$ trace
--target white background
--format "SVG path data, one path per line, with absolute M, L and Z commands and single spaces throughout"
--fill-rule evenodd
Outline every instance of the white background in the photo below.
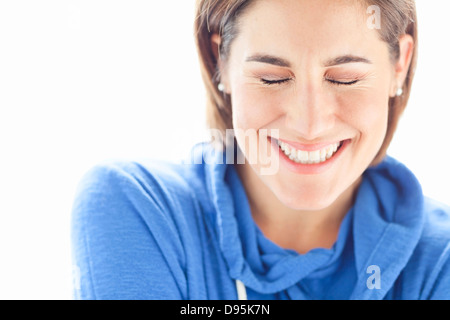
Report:
M 194 143 L 205 138 L 204 93 L 199 73 L 192 33 L 194 0 L 162 1 L 81 1 L 4 1 L 0 1 L 0 299 L 71 299 L 70 214 L 75 188 L 83 173 L 94 164 L 104 159 L 153 157 L 173 161 L 186 154 Z M 389 152 L 411 168 L 422 183 L 425 194 L 449 204 L 450 161 L 450 135 L 448 89 L 450 72 L 448 43 L 450 2 L 443 0 L 418 2 L 420 34 L 420 58 L 411 99 Z

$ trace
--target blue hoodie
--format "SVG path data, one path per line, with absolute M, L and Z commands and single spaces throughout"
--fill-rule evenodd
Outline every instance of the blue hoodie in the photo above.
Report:
M 331 249 L 317 248 L 303 254 L 280 247 L 264 236 L 252 218 L 245 190 L 233 165 L 226 163 L 225 155 L 203 143 L 195 146 L 189 159 L 182 164 L 151 160 L 136 162 L 104 162 L 88 172 L 80 183 L 72 214 L 72 231 L 73 259 L 77 277 L 74 288 L 75 297 L 81 299 L 238 299 L 238 290 L 244 289 L 247 299 L 450 299 L 450 208 L 424 197 L 419 182 L 406 167 L 389 156 L 379 165 L 366 170 L 354 204 L 342 222 L 337 240 Z

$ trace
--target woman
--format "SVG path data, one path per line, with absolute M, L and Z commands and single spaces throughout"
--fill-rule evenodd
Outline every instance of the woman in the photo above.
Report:
M 413 0 L 383 1 L 285 0 L 198 0 L 195 29 L 203 75 L 208 94 L 209 126 L 222 141 L 222 151 L 207 143 L 194 146 L 191 161 L 179 165 L 150 161 L 146 163 L 105 163 L 91 170 L 84 179 L 74 205 L 73 218 L 74 261 L 81 276 L 76 295 L 84 299 L 429 299 L 450 299 L 450 209 L 423 196 L 419 182 L 405 166 L 385 154 L 409 96 L 416 61 L 417 39 L 415 6 Z

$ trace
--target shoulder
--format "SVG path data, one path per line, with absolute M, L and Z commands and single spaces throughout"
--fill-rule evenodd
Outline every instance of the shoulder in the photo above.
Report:
M 436 257 L 445 251 L 450 243 L 450 207 L 447 205 L 439 202 L 427 197 L 424 197 L 424 204 L 423 208 L 424 216 L 424 227 L 417 248 L 419 252 L 422 250 L 422 255 L 426 254 L 435 256 Z
M 423 248 L 429 252 L 433 252 L 437 255 L 441 252 L 448 250 L 450 243 L 450 206 L 426 197 L 424 199 L 424 210 L 425 220 L 423 232 L 420 240 L 418 246 Z M 450 252 L 446 252 L 447 256 Z
M 121 199 L 127 199 L 131 204 L 138 205 L 143 201 L 147 205 L 150 203 L 159 208 L 169 210 L 174 208 L 178 203 L 186 200 L 192 196 L 190 185 L 195 182 L 196 175 L 189 172 L 187 166 L 156 160 L 126 161 L 112 160 L 99 163 L 86 172 L 79 183 L 76 196 L 75 205 L 81 201 L 88 201 L 90 205 L 98 204 L 103 205 L 102 201 L 107 199 L 116 203 Z
M 396 287 L 398 297 L 409 297 L 413 299 L 429 299 L 450 298 L 450 207 L 423 195 L 421 184 L 412 172 L 402 163 L 391 157 L 386 157 L 384 161 L 377 166 L 370 169 L 367 176 L 375 187 L 377 195 L 383 200 L 383 209 L 392 211 L 390 217 L 397 223 L 407 226 L 416 226 L 417 228 L 408 229 L 410 233 L 418 232 L 417 237 L 418 241 L 415 245 Z
M 427 197 L 424 197 L 424 202 L 425 224 L 424 233 L 422 239 L 424 241 L 429 241 L 433 242 L 438 241 L 445 243 L 450 242 L 450 206 Z
M 408 265 L 404 273 L 405 278 L 409 279 L 409 283 L 413 284 L 422 283 L 419 287 L 422 291 L 417 294 L 423 299 L 450 299 L 450 207 L 447 205 L 424 196 L 424 227 L 419 241 Z
M 424 228 L 418 246 L 418 250 L 424 255 L 434 256 L 436 258 L 449 260 L 450 256 L 450 207 L 447 205 L 424 196 L 424 213 L 425 219 Z M 450 266 L 447 262 L 447 268 L 450 268 Z
M 195 199 L 205 206 L 211 206 L 209 197 L 212 181 L 211 170 L 216 169 L 215 160 L 210 164 L 207 158 L 211 156 L 211 149 L 207 143 L 199 143 L 192 148 L 191 153 L 188 157 L 177 162 L 172 162 L 155 159 L 125 160 L 110 160 L 99 163 L 90 169 L 82 178 L 77 188 L 76 200 L 87 198 L 92 198 L 92 194 L 103 196 L 121 195 L 133 200 L 145 198 L 148 202 L 152 202 L 159 207 L 165 209 L 179 209 L 178 205 L 185 209 L 187 202 Z
M 124 160 L 111 160 L 101 162 L 89 169 L 82 178 L 80 184 L 79 189 L 87 186 L 92 187 L 101 184 L 105 184 L 114 189 L 118 187 L 122 189 L 131 185 L 139 185 L 143 186 L 164 182 L 165 184 L 173 182 L 178 185 L 183 185 L 183 181 L 180 174 L 181 168 L 174 164 L 158 160 L 142 160 L 138 161 Z
M 187 296 L 186 275 L 184 269 L 189 258 L 196 257 L 199 246 L 199 236 L 201 225 L 199 221 L 200 211 L 196 193 L 189 188 L 197 178 L 192 172 L 193 168 L 161 161 L 109 161 L 100 163 L 89 170 L 80 181 L 72 210 L 71 232 L 73 260 L 80 272 L 80 288 L 76 288 L 76 296 L 83 298 L 121 298 L 177 299 Z
M 155 159 L 125 160 L 110 160 L 99 163 L 90 169 L 82 178 L 78 185 L 72 210 L 73 222 L 75 226 L 86 224 L 88 220 L 94 220 L 105 227 L 105 216 L 113 223 L 121 224 L 125 221 L 134 219 L 144 221 L 148 224 L 167 226 L 178 234 L 185 232 L 188 227 L 196 228 L 199 219 L 206 219 L 201 216 L 201 212 L 214 212 L 213 198 L 211 200 L 211 190 L 214 178 L 213 174 L 217 168 L 214 161 L 211 166 L 202 159 L 212 151 L 208 144 L 200 143 L 192 148 L 191 153 L 188 157 L 177 162 L 172 162 Z M 225 165 L 217 167 L 224 169 Z

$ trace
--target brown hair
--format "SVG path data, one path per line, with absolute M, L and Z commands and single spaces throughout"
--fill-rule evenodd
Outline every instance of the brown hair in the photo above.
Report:
M 230 95 L 218 91 L 218 85 L 220 81 L 220 77 L 218 68 L 217 53 L 213 51 L 214 47 L 211 38 L 213 34 L 218 34 L 221 38 L 219 50 L 221 59 L 226 60 L 228 56 L 231 44 L 239 32 L 238 27 L 238 19 L 242 14 L 255 0 L 197 0 L 196 7 L 195 35 L 202 76 L 206 88 L 207 98 L 207 127 L 221 130 L 225 137 L 225 129 L 232 129 L 232 112 Z M 395 132 L 399 119 L 407 104 L 409 97 L 417 60 L 417 45 L 418 39 L 415 0 L 361 0 L 363 4 L 379 6 L 382 17 L 382 26 L 379 31 L 381 39 L 388 44 L 393 62 L 399 58 L 399 37 L 404 34 L 410 34 L 414 40 L 414 49 L 410 67 L 403 85 L 403 95 L 389 99 L 389 110 L 388 127 L 384 141 L 378 153 L 373 162 L 375 164 L 381 161 L 384 157 Z

